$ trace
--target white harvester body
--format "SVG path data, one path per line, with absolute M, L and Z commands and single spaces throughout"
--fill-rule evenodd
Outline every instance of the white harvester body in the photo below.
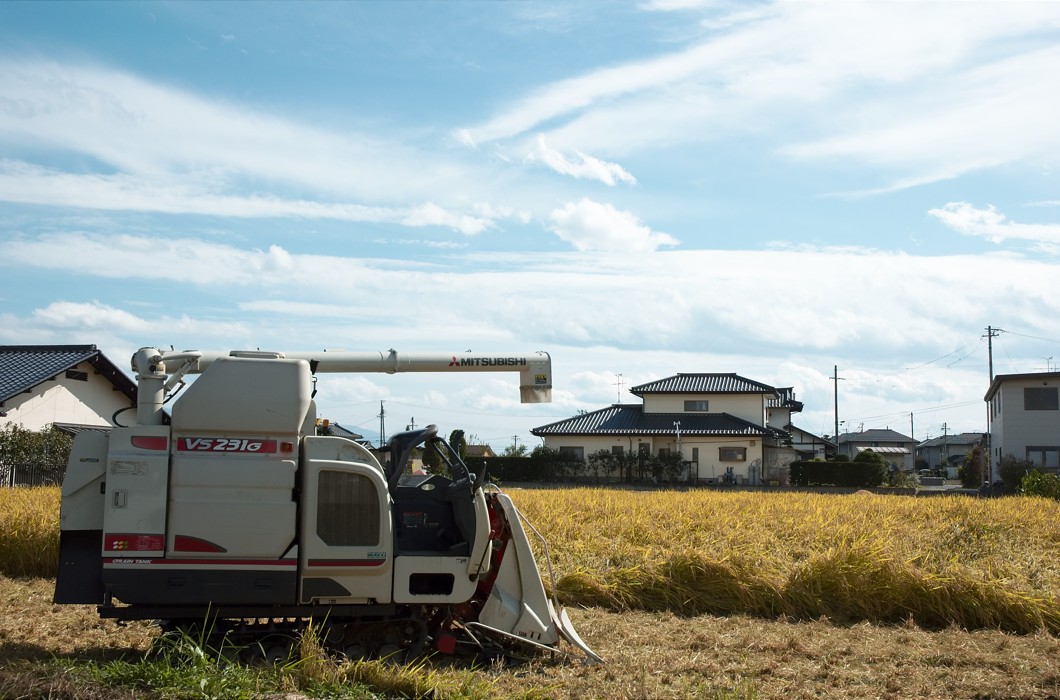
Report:
M 551 367 L 547 354 L 509 355 L 358 353 L 165 352 L 145 347 L 132 358 L 139 386 L 136 425 L 80 435 L 74 444 L 62 490 L 60 564 L 56 587 L 56 603 L 97 603 L 102 616 L 120 619 L 159 619 L 181 626 L 209 616 L 220 619 L 327 619 L 345 648 L 408 646 L 417 652 L 427 642 L 451 652 L 464 635 L 481 647 L 484 636 L 555 649 L 563 636 L 594 660 L 598 660 L 574 632 L 566 615 L 546 595 L 521 517 L 509 497 L 471 473 L 431 427 L 394 436 L 385 460 L 353 440 L 317 434 L 313 376 L 320 372 L 404 372 L 520 371 L 523 402 L 550 401 Z M 409 455 L 420 445 L 443 454 L 451 475 L 405 473 Z M 162 406 L 177 393 L 169 422 Z M 185 387 L 182 379 L 189 373 L 202 374 Z

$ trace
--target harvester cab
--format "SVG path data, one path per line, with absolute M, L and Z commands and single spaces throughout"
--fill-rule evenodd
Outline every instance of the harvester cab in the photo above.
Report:
M 317 434 L 313 383 L 317 372 L 520 371 L 523 402 L 550 400 L 551 370 L 547 353 L 508 356 L 362 353 L 165 352 L 146 347 L 132 357 L 139 388 L 136 425 L 80 435 L 74 444 L 62 489 L 56 603 L 95 604 L 104 618 L 161 620 L 163 627 L 209 629 L 218 643 L 279 657 L 311 620 L 329 648 L 356 657 L 418 654 L 427 649 L 494 654 L 529 648 L 559 650 L 563 638 L 593 662 L 600 660 L 576 634 L 565 611 L 547 596 L 522 517 L 509 497 L 467 466 L 432 426 L 393 435 L 381 459 L 356 441 Z M 409 473 L 410 458 L 420 449 L 438 451 L 449 474 Z M 181 391 L 186 374 L 201 374 Z M 173 397 L 171 418 L 161 409 Z

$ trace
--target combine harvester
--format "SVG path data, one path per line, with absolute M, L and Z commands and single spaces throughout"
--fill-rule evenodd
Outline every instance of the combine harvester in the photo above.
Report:
M 97 605 L 103 619 L 160 621 L 163 628 L 209 633 L 213 648 L 244 649 L 244 658 L 286 659 L 297 636 L 311 623 L 330 649 L 353 658 L 413 657 L 427 651 L 497 655 L 517 649 L 557 651 L 562 637 L 592 661 L 601 661 L 577 635 L 564 609 L 546 595 L 521 515 L 508 496 L 469 469 L 433 427 L 394 435 L 381 460 L 364 447 L 345 438 L 316 435 L 315 374 L 323 372 L 436 372 L 519 371 L 523 403 L 551 401 L 551 363 L 547 353 L 508 356 L 377 353 L 172 352 L 143 347 L 131 361 L 138 385 L 137 424 L 103 433 L 83 433 L 75 440 L 62 489 L 60 555 L 54 602 Z M 421 446 L 440 452 L 452 476 L 408 474 L 406 467 L 413 450 Z M 162 406 L 174 397 L 169 425 Z M 184 377 L 200 373 L 185 389 Z

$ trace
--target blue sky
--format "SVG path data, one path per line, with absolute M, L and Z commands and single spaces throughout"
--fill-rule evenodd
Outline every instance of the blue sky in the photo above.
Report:
M 330 375 L 320 380 L 319 413 L 345 425 L 374 429 L 384 400 L 389 431 L 410 421 L 463 429 L 495 447 L 536 442 L 528 429 L 583 411 L 636 400 L 629 387 L 678 372 L 733 372 L 780 387 L 792 386 L 805 405 L 795 424 L 819 435 L 833 431 L 833 367 L 838 365 L 840 429 L 892 427 L 917 438 L 986 428 L 987 325 L 1005 330 L 994 341 L 994 372 L 1034 372 L 1060 365 L 1060 192 L 1054 172 L 1060 157 L 1060 3 L 706 2 L 683 0 L 592 2 L 0 3 L 0 343 L 94 343 L 121 366 L 138 346 L 225 349 L 550 352 L 556 386 L 552 405 L 519 405 L 515 375 Z

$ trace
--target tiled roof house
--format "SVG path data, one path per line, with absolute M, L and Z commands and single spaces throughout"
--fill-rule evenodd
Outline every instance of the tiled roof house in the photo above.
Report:
M 93 345 L 0 345 L 0 426 L 15 424 L 27 429 L 39 430 L 51 425 L 77 432 L 89 428 L 108 428 L 114 424 L 115 413 L 136 405 L 136 384 Z M 127 422 L 132 422 L 136 413 L 131 411 Z
M 912 438 L 889 428 L 864 430 L 859 432 L 844 433 L 839 436 L 838 443 L 839 452 L 846 455 L 852 459 L 860 452 L 869 449 L 883 456 L 886 461 L 894 468 L 899 470 L 910 471 L 914 469 L 915 442 Z
M 791 436 L 769 419 L 774 410 L 777 421 L 790 425 L 790 414 L 803 408 L 790 389 L 778 389 L 733 373 L 682 373 L 633 387 L 630 392 L 643 400 L 641 404 L 617 404 L 535 428 L 530 433 L 543 439 L 544 445 L 570 457 L 585 458 L 601 449 L 616 454 L 656 455 L 663 451 L 678 451 L 686 464 L 690 480 L 709 483 L 723 481 L 758 483 L 781 480 L 784 469 L 796 455 L 787 444 Z

